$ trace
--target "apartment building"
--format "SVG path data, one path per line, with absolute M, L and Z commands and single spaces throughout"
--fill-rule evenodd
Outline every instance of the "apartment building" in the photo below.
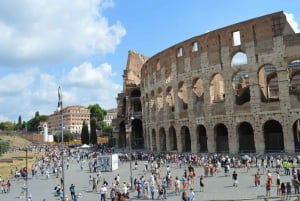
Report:
M 63 124 L 64 130 L 70 131 L 73 134 L 80 134 L 82 129 L 83 122 L 85 121 L 87 124 L 90 131 L 90 112 L 88 108 L 81 106 L 70 106 L 63 108 L 62 114 L 60 111 L 55 111 L 53 114 L 49 115 L 49 118 L 47 123 L 48 127 L 49 134 L 55 135 L 55 134 L 60 132 L 61 131 L 61 127 L 62 121 L 63 120 Z M 63 113 L 63 118 L 62 117 L 61 113 L 62 115 Z

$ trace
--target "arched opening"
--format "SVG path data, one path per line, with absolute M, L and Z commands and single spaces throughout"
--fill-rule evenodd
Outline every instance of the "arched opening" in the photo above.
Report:
M 279 101 L 279 93 L 278 78 L 277 74 L 276 67 L 272 65 L 265 65 L 259 70 L 258 75 L 259 84 L 261 92 L 261 101 L 264 102 L 275 102 Z
M 164 110 L 163 109 L 163 95 L 162 90 L 163 89 L 159 88 L 158 87 L 156 100 L 157 104 L 157 107 L 158 111 Z
M 132 122 L 132 131 L 131 136 L 132 148 L 135 149 L 140 149 L 144 148 L 144 143 L 143 132 L 142 121 L 139 119 L 134 119 Z
M 166 151 L 166 135 L 165 130 L 162 126 L 159 130 L 159 137 L 160 147 L 161 151 Z
M 235 101 L 236 105 L 242 105 L 247 102 L 250 102 L 250 96 L 249 79 L 249 75 L 248 71 L 240 71 L 236 73 L 232 81 L 233 87 L 233 88 L 235 91 L 235 97 L 236 97 Z
M 166 102 L 167 112 L 170 113 L 174 112 L 175 110 L 175 105 L 174 98 L 173 89 L 172 87 L 168 87 L 166 93 Z
M 184 82 L 180 82 L 178 85 L 178 92 L 179 102 L 181 106 L 180 109 L 183 110 L 187 110 L 188 108 L 188 97 L 186 83 Z
M 240 67 L 242 65 L 248 64 L 247 63 L 247 55 L 245 53 L 241 52 L 237 52 L 232 58 L 231 64 L 232 68 L 236 69 Z
M 284 150 L 284 141 L 282 127 L 280 123 L 278 121 L 274 120 L 269 120 L 264 124 L 263 128 L 265 144 L 265 152 L 283 152 Z
M 298 119 L 298 121 L 297 119 L 293 125 L 293 132 L 294 140 L 295 148 L 295 152 L 299 152 L 300 150 L 300 119 Z
M 300 102 L 300 60 L 293 60 L 288 66 L 290 81 L 289 93 L 291 97 L 291 106 L 294 108 L 299 106 Z
M 239 152 L 242 153 L 254 153 L 256 152 L 255 149 L 254 134 L 252 126 L 247 122 L 241 122 L 238 127 L 239 145 Z
M 170 127 L 169 130 L 169 136 L 170 150 L 172 151 L 177 150 L 177 142 L 176 131 L 174 127 Z
M 182 148 L 182 152 L 190 152 L 191 150 L 191 139 L 190 135 L 189 128 L 185 126 L 184 125 L 181 129 L 181 138 Z
M 204 113 L 203 109 L 204 99 L 204 90 L 203 83 L 202 79 L 198 78 L 197 78 L 193 80 L 193 89 L 192 89 L 194 93 L 192 98 L 194 107 L 196 114 L 200 114 L 200 115 Z
M 157 151 L 156 140 L 156 133 L 154 129 L 152 131 L 152 137 L 151 135 L 152 141 L 152 149 L 153 151 Z
M 207 140 L 206 129 L 203 125 L 199 125 L 197 128 L 196 133 L 197 131 L 198 140 L 199 148 L 199 152 L 208 152 L 207 144 Z
M 126 136 L 126 132 L 125 123 L 123 120 L 119 125 L 119 140 L 118 144 L 119 148 L 125 148 L 126 146 L 126 141 L 127 143 Z
M 214 129 L 214 131 L 216 139 L 216 151 L 219 152 L 227 152 L 229 151 L 228 136 L 228 131 L 227 127 L 223 124 L 217 124 Z
M 217 103 L 224 102 L 225 98 L 225 88 L 224 79 L 222 75 L 218 73 L 213 76 L 211 81 L 210 84 L 210 99 L 211 103 Z

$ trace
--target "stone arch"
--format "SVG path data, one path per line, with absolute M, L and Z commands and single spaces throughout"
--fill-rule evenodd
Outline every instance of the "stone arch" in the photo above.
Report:
M 180 132 L 181 136 L 182 152 L 190 152 L 191 150 L 191 138 L 189 128 L 187 126 L 183 126 L 181 129 L 181 134 Z
M 151 93 L 150 102 L 150 107 L 151 111 L 156 111 L 155 97 L 155 93 L 152 89 Z
M 188 108 L 188 98 L 187 87 L 185 82 L 181 81 L 180 83 L 179 81 L 178 88 L 178 94 L 180 109 L 187 110 Z
M 156 134 L 155 129 L 152 129 L 151 137 L 152 139 L 152 149 L 153 151 L 157 151 L 156 140 Z
M 213 75 L 211 80 L 210 83 L 210 101 L 211 103 L 215 103 L 224 102 L 225 98 L 225 86 L 224 79 L 222 75 L 218 73 L 217 73 Z
M 140 97 L 141 97 L 141 93 L 140 90 L 134 89 L 136 90 L 134 90 L 130 93 L 131 99 L 131 106 L 134 112 L 137 112 L 142 111 L 142 107 Z
M 279 91 L 278 78 L 277 71 L 275 66 L 271 64 L 266 64 L 259 69 L 258 74 L 258 79 L 261 92 L 261 101 L 264 102 L 274 102 L 279 101 Z
M 132 147 L 135 149 L 140 149 L 144 148 L 144 144 L 143 129 L 143 125 L 141 120 L 139 119 L 133 119 L 132 122 L 132 128 L 131 137 Z
M 227 127 L 223 124 L 217 124 L 214 128 L 215 137 L 216 143 L 216 151 L 219 152 L 229 152 L 228 135 L 228 131 Z
M 166 135 L 165 130 L 162 126 L 159 130 L 159 143 L 160 149 L 161 151 L 165 151 L 167 150 L 166 147 Z
M 244 52 L 238 51 L 240 52 L 236 52 L 233 56 L 231 62 L 231 67 L 235 69 L 242 65 L 248 64 L 247 63 L 247 56 Z
M 290 90 L 289 88 L 290 95 L 294 96 L 296 98 L 294 101 L 295 103 L 291 105 L 299 105 L 300 99 L 300 60 L 293 60 L 293 61 L 289 63 L 288 68 L 289 72 L 290 84 Z
M 203 82 L 201 78 L 195 78 L 193 81 L 193 97 L 192 95 L 193 100 L 193 104 L 196 112 L 198 113 L 202 111 L 202 109 L 204 102 L 204 91 Z
M 169 143 L 171 152 L 173 150 L 178 150 L 177 146 L 177 142 L 176 131 L 174 127 L 172 125 L 169 129 Z
M 157 107 L 158 111 L 161 111 L 163 108 L 163 92 L 161 87 L 160 86 L 157 90 L 157 94 L 156 99 Z
M 300 119 L 298 119 L 294 122 L 293 127 L 293 134 L 294 138 L 295 152 L 299 152 L 300 150 Z
M 166 104 L 167 110 L 169 112 L 173 112 L 175 111 L 175 107 L 174 96 L 173 89 L 172 87 L 168 87 L 166 91 L 166 102 L 167 106 Z
M 199 150 L 197 151 L 202 152 L 208 152 L 207 144 L 207 140 L 206 127 L 205 129 L 204 125 L 198 125 L 196 131 L 198 138 L 197 137 L 198 141 L 197 144 L 199 144 Z
M 238 71 L 234 76 L 232 82 L 233 88 L 235 92 L 235 104 L 238 105 L 242 105 L 247 102 L 250 102 L 250 97 L 249 78 L 249 72 L 247 71 Z
M 238 126 L 237 130 L 238 134 L 239 144 L 239 152 L 244 153 L 255 153 L 256 151 L 255 149 L 254 134 L 253 128 L 251 124 L 247 122 L 241 122 Z
M 282 126 L 278 121 L 274 120 L 268 120 L 270 121 L 266 121 L 263 126 L 263 130 L 265 143 L 265 152 L 280 152 L 284 151 L 284 142 Z

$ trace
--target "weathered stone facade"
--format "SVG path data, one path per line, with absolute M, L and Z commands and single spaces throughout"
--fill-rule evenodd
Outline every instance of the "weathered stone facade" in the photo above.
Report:
M 246 152 L 294 152 L 300 150 L 299 136 L 300 128 L 300 34 L 294 32 L 288 23 L 283 12 L 278 12 L 239 23 L 188 39 L 156 54 L 146 61 L 141 70 L 141 93 L 145 149 L 163 151 L 176 150 L 184 152 L 227 152 L 231 153 Z
M 116 148 L 129 148 L 129 143 L 130 141 L 133 149 L 144 148 L 143 128 L 142 123 L 142 108 L 140 98 L 141 98 L 140 87 L 140 80 L 141 70 L 142 66 L 148 58 L 141 54 L 129 50 L 126 68 L 123 75 L 123 89 L 122 93 L 119 93 L 117 99 L 117 118 L 112 120 L 113 135 L 116 140 Z
M 183 152 L 227 152 L 231 153 L 246 152 L 288 152 L 293 153 L 300 150 L 300 34 L 294 32 L 288 23 L 283 12 L 278 12 L 219 29 L 187 40 L 162 51 L 148 59 L 137 53 L 129 52 L 127 66 L 124 72 L 124 88 L 122 93 L 118 95 L 118 118 L 114 122 L 114 135 L 118 140 L 119 147 L 127 147 L 126 142 L 130 133 L 134 139 L 137 132 L 140 140 L 131 141 L 149 150 L 158 151 L 166 151 L 177 150 Z M 139 120 L 137 130 L 129 117 L 133 115 Z M 135 115 L 131 112 L 133 107 L 139 108 L 135 110 L 143 113 Z M 126 129 L 126 125 L 132 125 L 133 130 Z M 128 73 L 133 69 L 137 72 L 132 74 Z M 135 83 L 128 82 L 135 79 Z M 140 75 L 137 74 L 140 66 Z

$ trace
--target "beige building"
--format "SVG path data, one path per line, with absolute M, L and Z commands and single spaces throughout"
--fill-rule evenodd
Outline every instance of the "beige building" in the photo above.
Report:
M 124 92 L 118 95 L 118 120 L 114 121 L 114 134 L 119 140 L 119 145 L 127 147 L 123 142 L 124 136 L 134 144 L 138 132 L 143 140 L 143 147 L 149 150 L 158 151 L 165 151 L 176 150 L 184 152 L 227 152 L 231 153 L 246 152 L 258 153 L 267 152 L 288 152 L 292 153 L 300 151 L 300 34 L 293 31 L 282 11 L 235 24 L 188 39 L 162 51 L 148 59 L 144 60 L 142 55 L 135 53 L 134 59 L 129 52 L 127 65 L 124 74 Z M 143 113 L 139 118 L 142 122 L 138 125 L 134 125 L 130 117 L 135 106 Z
M 117 109 L 116 108 L 112 109 L 106 110 L 106 114 L 107 113 L 104 117 L 103 121 L 106 125 L 111 126 L 112 124 L 112 120 L 117 118 Z
M 63 109 L 63 124 L 64 130 L 68 130 L 69 131 L 73 134 L 80 134 L 82 129 L 83 122 L 85 121 L 90 129 L 90 113 L 89 109 L 82 106 L 69 106 L 64 108 Z M 55 135 L 56 133 L 60 133 L 61 131 L 62 116 L 60 111 L 56 111 L 51 115 L 50 115 L 47 123 L 48 127 L 49 134 Z

